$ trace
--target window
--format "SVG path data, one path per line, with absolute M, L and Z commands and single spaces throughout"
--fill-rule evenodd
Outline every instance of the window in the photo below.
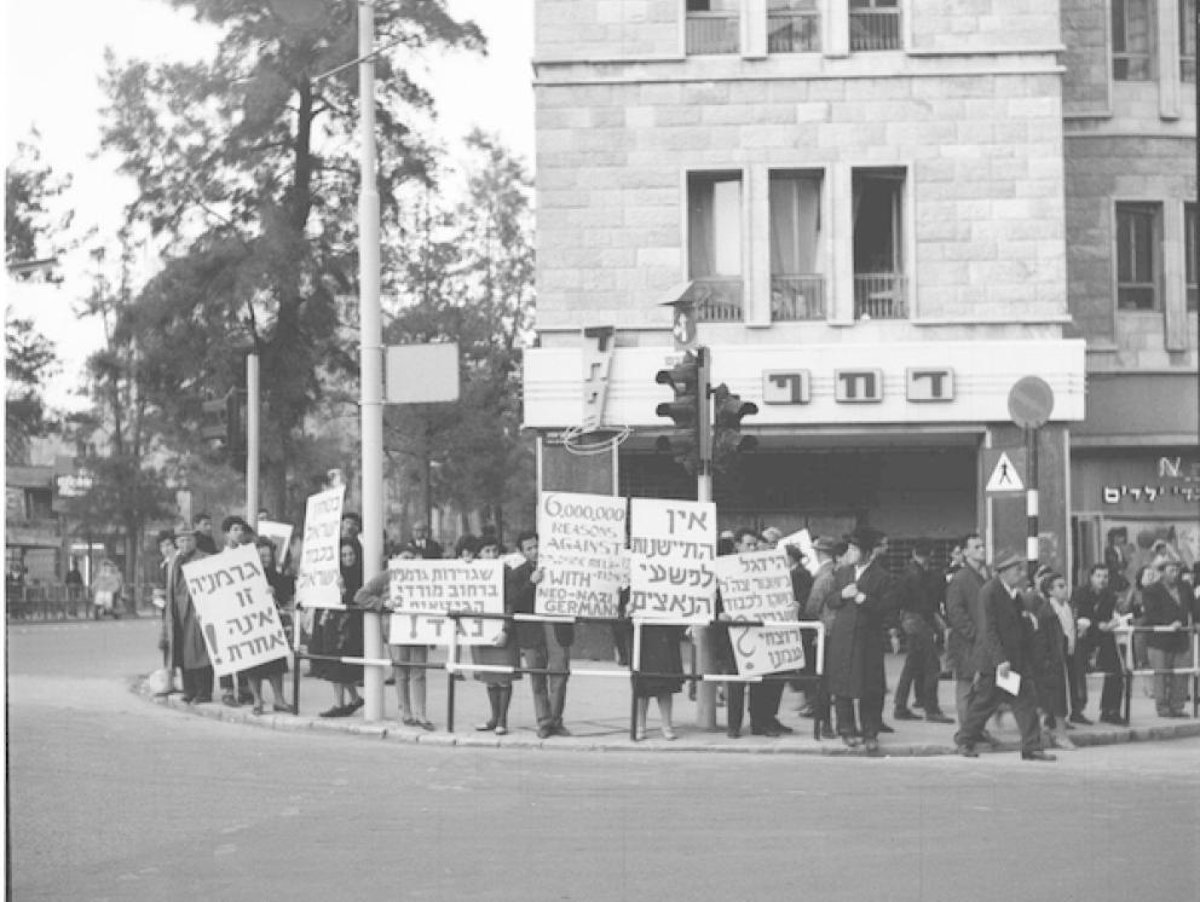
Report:
M 696 305 L 696 314 L 699 321 L 740 321 L 742 317 L 742 195 L 741 174 L 737 172 L 693 173 L 688 176 L 688 226 L 689 278 L 694 282 L 690 294 Z
M 853 172 L 853 250 L 855 281 L 855 318 L 899 319 L 907 317 L 906 292 L 903 258 L 903 222 L 905 175 L 902 169 L 864 169 Z
M 1156 258 L 1159 239 L 1159 212 L 1156 204 L 1117 203 L 1116 210 L 1117 244 L 1116 250 L 1117 268 L 1117 309 L 1125 311 L 1151 311 L 1158 308 L 1157 273 L 1158 266 Z
M 1198 208 L 1196 203 L 1187 203 L 1185 207 L 1185 246 L 1186 308 L 1188 312 L 1197 312 L 1200 299 L 1200 285 L 1198 285 L 1198 255 L 1200 251 L 1200 239 L 1198 239 Z
M 740 0 L 686 0 L 686 53 L 691 54 L 716 54 L 737 53 L 739 49 L 739 38 Z
M 1153 37 L 1154 27 L 1150 0 L 1111 0 L 1113 63 L 1113 79 L 1119 81 L 1148 81 L 1153 79 Z
M 820 21 L 815 0 L 769 0 L 768 15 L 768 53 L 788 53 L 820 50 Z
M 1196 83 L 1196 0 L 1180 0 L 1179 5 L 1180 21 L 1179 25 L 1180 43 L 1181 78 L 1183 82 Z
M 849 14 L 850 34 L 850 50 L 855 51 L 871 51 L 899 49 L 901 46 L 900 13 L 897 0 L 850 0 Z
M 819 272 L 822 220 L 820 204 L 821 190 L 821 174 L 797 172 L 777 172 L 770 175 L 769 196 L 771 282 L 771 318 L 777 321 L 817 320 L 826 317 L 824 278 Z

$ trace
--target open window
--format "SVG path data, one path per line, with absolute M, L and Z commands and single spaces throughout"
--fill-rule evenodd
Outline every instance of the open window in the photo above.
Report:
M 850 47 L 851 51 L 876 51 L 901 49 L 901 36 L 899 0 L 850 0 L 849 15 Z
M 689 277 L 693 283 L 690 295 L 696 306 L 696 314 L 699 321 L 741 321 L 743 305 L 742 228 L 742 176 L 739 171 L 690 173 L 688 177 L 688 233 Z
M 819 320 L 826 317 L 825 279 L 821 271 L 822 247 L 822 218 L 821 201 L 822 175 L 818 172 L 780 171 L 771 173 L 769 182 L 771 289 L 771 319 L 778 321 Z
M 686 0 L 686 52 L 690 55 L 717 54 L 731 54 L 739 52 L 740 14 L 741 0 Z
M 820 51 L 820 17 L 816 0 L 769 0 L 767 36 L 769 53 L 791 53 Z
M 853 239 L 855 318 L 902 319 L 907 317 L 907 287 L 904 273 L 903 232 L 906 175 L 903 169 L 856 169 L 853 174 Z
M 1111 0 L 1111 22 L 1113 79 L 1117 81 L 1151 81 L 1154 76 L 1153 38 L 1154 32 L 1154 20 L 1151 0 Z
M 1161 211 L 1159 205 L 1148 203 L 1117 203 L 1116 208 L 1116 231 L 1117 309 L 1121 311 L 1153 311 L 1161 308 L 1159 285 L 1159 257 L 1161 238 Z

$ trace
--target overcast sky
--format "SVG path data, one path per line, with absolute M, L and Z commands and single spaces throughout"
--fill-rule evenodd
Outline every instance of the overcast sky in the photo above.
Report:
M 13 157 L 17 143 L 37 127 L 45 160 L 57 171 L 74 177 L 69 199 L 75 212 L 74 231 L 96 225 L 105 236 L 115 234 L 122 206 L 133 197 L 132 183 L 115 175 L 113 159 L 95 156 L 99 143 L 99 110 L 104 100 L 98 85 L 106 45 L 122 58 L 136 57 L 160 61 L 197 59 L 211 53 L 213 34 L 163 0 L 5 0 L 1 5 L 4 17 L 6 83 L 3 114 L 6 162 Z M 449 0 L 448 6 L 458 17 L 475 19 L 490 40 L 486 59 L 457 53 L 436 62 L 427 76 L 440 108 L 441 133 L 448 141 L 462 136 L 475 125 L 500 134 L 507 145 L 533 165 L 532 0 Z M 33 316 L 42 330 L 57 342 L 65 371 L 47 391 L 54 404 L 71 404 L 67 391 L 76 384 L 84 358 L 101 343 L 100 325 L 94 321 L 78 322 L 73 312 L 75 302 L 87 295 L 91 284 L 83 263 L 77 260 L 66 269 L 67 283 L 57 289 L 14 287 L 6 282 L 6 302 L 20 315 Z

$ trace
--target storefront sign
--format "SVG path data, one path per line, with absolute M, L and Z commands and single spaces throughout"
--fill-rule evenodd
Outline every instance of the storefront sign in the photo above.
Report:
M 954 369 L 938 367 L 906 368 L 906 400 L 911 403 L 949 402 L 955 399 Z M 811 373 L 807 370 L 763 370 L 763 403 L 774 405 L 798 405 L 811 403 Z M 878 403 L 884 399 L 884 375 L 881 369 L 835 370 L 835 400 L 839 403 Z
M 1157 479 L 1140 482 L 1123 481 L 1104 484 L 1101 489 L 1102 501 L 1105 505 L 1115 505 L 1124 502 L 1140 503 L 1153 506 L 1155 502 L 1169 498 L 1178 498 L 1188 502 L 1200 501 L 1200 461 L 1187 461 L 1181 457 L 1159 457 L 1157 464 Z

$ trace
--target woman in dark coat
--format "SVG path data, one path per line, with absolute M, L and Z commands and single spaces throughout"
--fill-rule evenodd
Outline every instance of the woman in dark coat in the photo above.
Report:
M 869 752 L 877 751 L 885 688 L 885 625 L 895 602 L 894 581 L 879 559 L 883 549 L 884 536 L 876 530 L 863 528 L 847 538 L 848 547 L 842 566 L 835 574 L 835 589 L 826 603 L 836 612 L 831 632 L 828 667 L 830 692 L 835 698 L 838 732 L 848 747 L 859 746 L 854 701 L 858 699 L 862 742 Z
M 363 614 L 356 610 L 323 610 L 316 630 L 320 654 L 337 657 L 362 657 L 364 649 Z M 336 661 L 322 661 L 313 674 L 333 684 L 335 705 L 319 715 L 328 718 L 350 716 L 363 706 L 364 702 L 357 692 L 357 683 L 363 678 L 363 667 Z M 353 608 L 353 598 L 363 584 L 364 578 L 360 544 L 354 539 L 346 538 L 340 542 L 340 580 L 343 604 Z
M 249 668 L 244 672 L 253 700 L 253 714 L 260 715 L 264 710 L 262 684 L 264 679 L 269 681 L 273 695 L 273 711 L 281 713 L 294 713 L 293 709 L 286 704 L 283 687 L 283 674 L 288 672 L 287 657 L 280 658 Z M 274 544 L 268 538 L 258 538 L 255 543 L 265 577 L 271 590 L 274 603 L 282 625 L 284 621 L 284 611 L 290 606 L 294 593 L 295 579 L 280 573 L 276 565 Z
M 635 632 L 635 647 L 631 654 L 631 664 L 636 668 L 633 679 L 636 708 L 635 740 L 646 739 L 646 722 L 650 697 L 657 700 L 660 716 L 662 737 L 668 741 L 678 738 L 672 723 L 673 695 L 681 691 L 684 682 L 681 643 L 686 628 L 680 626 L 655 624 L 651 621 L 643 621 L 640 631 L 640 653 L 633 653 L 638 651 Z M 622 588 L 622 608 L 627 607 L 629 589 Z
M 1042 576 L 1038 584 L 1039 592 L 1028 595 L 1030 612 L 1036 617 L 1036 628 L 1033 639 L 1034 659 L 1034 683 L 1037 705 L 1043 716 L 1043 724 L 1059 747 L 1070 747 L 1070 742 L 1056 732 L 1060 727 L 1065 730 L 1067 722 L 1068 706 L 1066 663 L 1066 639 L 1061 619 L 1051 602 L 1051 597 L 1064 606 L 1068 603 L 1068 592 L 1064 576 L 1050 571 Z

